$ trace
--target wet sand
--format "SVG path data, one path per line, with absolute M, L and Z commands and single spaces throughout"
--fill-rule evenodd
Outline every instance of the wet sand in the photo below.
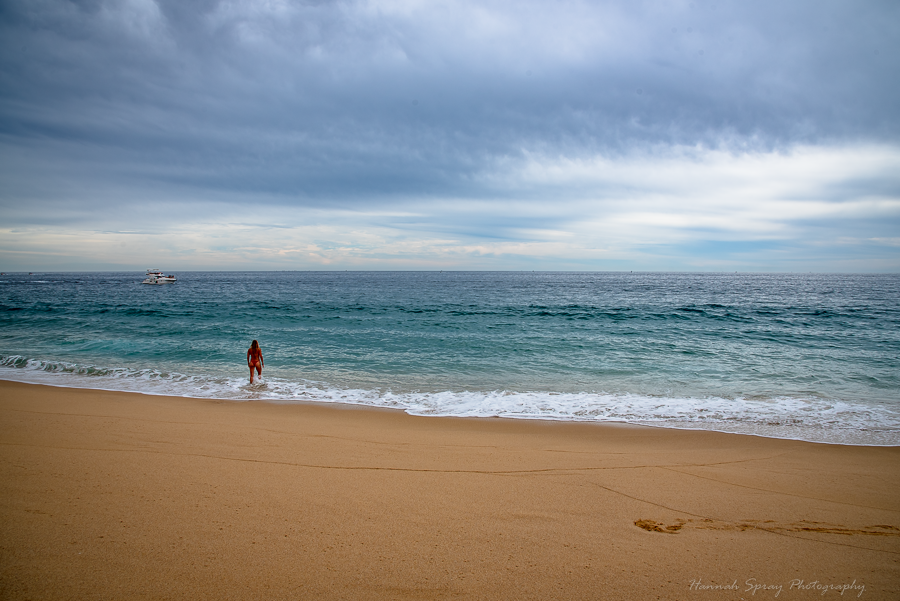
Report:
M 625 426 L 511 420 L 412 417 L 395 411 L 336 406 L 241 403 L 46 387 L 0 381 L 0 599 L 804 599 L 900 599 L 900 448 L 852 447 L 703 432 Z

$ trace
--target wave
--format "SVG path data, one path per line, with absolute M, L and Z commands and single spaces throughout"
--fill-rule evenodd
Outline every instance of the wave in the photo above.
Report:
M 621 422 L 640 425 L 706 430 L 828 443 L 888 446 L 900 445 L 900 412 L 886 404 L 855 402 L 814 397 L 729 398 L 719 397 L 677 397 L 593 392 L 567 393 L 547 391 L 463 390 L 396 392 L 388 388 L 358 389 L 309 380 L 289 380 L 270 376 L 251 386 L 245 377 L 182 374 L 163 370 L 85 365 L 11 355 L 0 357 L 0 379 L 47 385 L 132 392 L 147 394 L 243 401 L 344 403 L 398 409 L 413 415 L 468 417 L 494 417 L 588 422 Z

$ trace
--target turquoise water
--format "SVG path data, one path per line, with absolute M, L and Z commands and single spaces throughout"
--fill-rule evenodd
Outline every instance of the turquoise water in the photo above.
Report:
M 807 440 L 861 444 L 900 444 L 900 275 L 446 272 L 184 272 L 172 286 L 145 286 L 139 273 L 16 274 L 0 276 L 0 378 L 48 384 L 244 400 L 351 402 L 400 408 L 418 414 L 614 421 L 748 433 Z M 263 382 L 250 386 L 245 353 L 253 338 L 260 340 L 266 364 Z

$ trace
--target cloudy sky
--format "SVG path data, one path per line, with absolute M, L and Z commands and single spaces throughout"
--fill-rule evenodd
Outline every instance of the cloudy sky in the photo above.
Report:
M 887 1 L 719 0 L 588 2 L 505 0 L 456 1 L 122 0 L 0 0 L 0 270 L 254 269 L 486 269 L 774 271 L 900 271 L 900 2 Z

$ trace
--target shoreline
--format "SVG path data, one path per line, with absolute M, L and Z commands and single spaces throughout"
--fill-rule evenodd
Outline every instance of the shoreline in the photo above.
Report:
M 325 403 L 258 403 L 79 389 L 0 381 L 0 446 L 3 490 L 0 526 L 0 590 L 5 598 L 59 599 L 91 596 L 124 598 L 365 599 L 738 599 L 743 598 L 778 599 L 822 599 L 822 589 L 791 587 L 791 582 L 864 586 L 860 599 L 895 598 L 900 568 L 900 448 L 826 444 L 734 434 L 622 424 L 521 419 L 414 416 L 395 409 Z
M 459 416 L 460 415 L 410 413 L 408 409 L 382 406 L 360 402 L 270 398 L 244 399 L 178 395 L 162 392 L 131 390 L 120 390 L 112 388 L 88 388 L 74 384 L 60 384 L 41 382 L 30 382 L 0 377 L 0 383 L 4 382 L 63 389 L 78 390 L 90 390 L 128 395 L 132 394 L 153 397 L 167 397 L 200 400 L 212 400 L 238 403 L 259 402 L 277 405 L 320 405 L 328 407 L 346 406 L 367 409 L 381 409 L 401 412 L 410 416 L 461 419 L 506 419 L 520 421 L 530 421 L 608 425 L 615 425 L 694 432 L 709 432 L 741 436 L 759 437 L 765 439 L 793 441 L 817 444 L 857 447 L 900 448 L 900 442 L 879 444 L 863 442 L 831 441 L 827 440 L 810 440 L 809 438 L 782 436 L 757 432 L 739 432 L 688 425 L 673 425 L 669 422 L 657 423 L 641 423 L 619 420 L 581 419 L 569 419 L 562 417 L 524 415 L 520 416 L 511 415 Z

